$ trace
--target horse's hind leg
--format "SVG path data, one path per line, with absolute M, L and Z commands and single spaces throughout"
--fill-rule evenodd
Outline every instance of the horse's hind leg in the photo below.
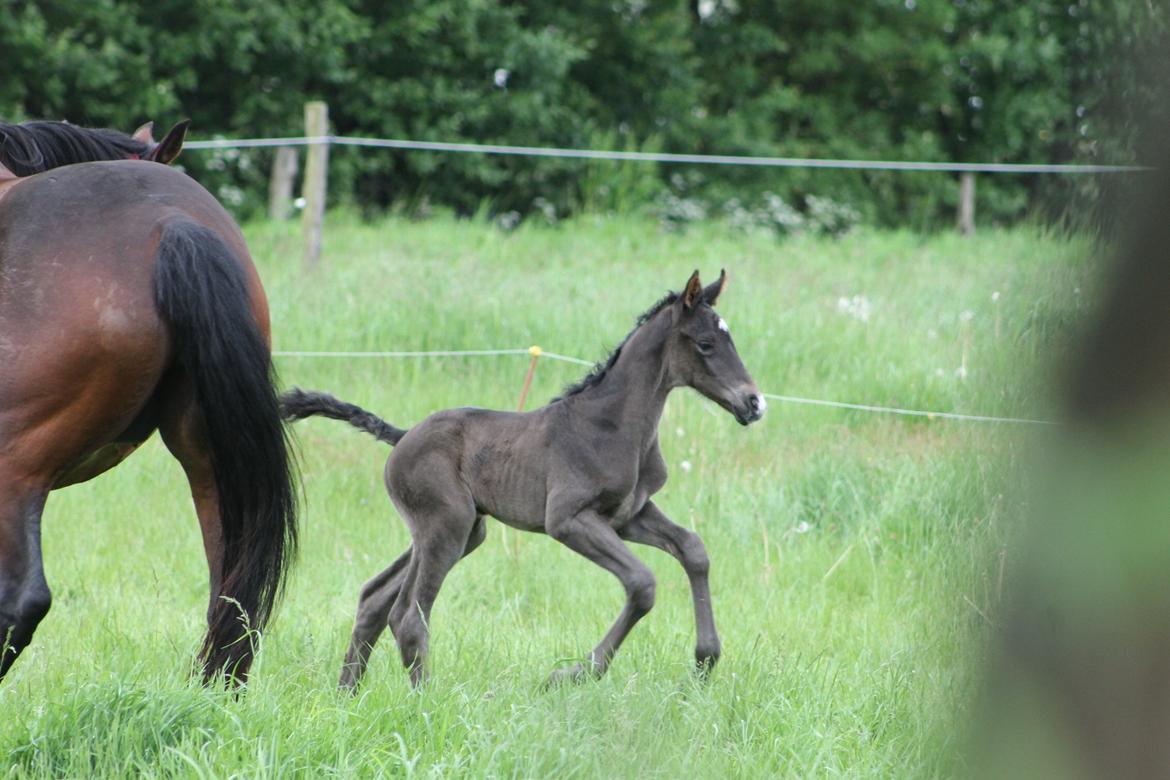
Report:
M 401 592 L 413 548 L 411 548 L 385 570 L 373 578 L 363 586 L 353 632 L 342 670 L 339 686 L 345 689 L 356 689 L 366 669 L 370 653 L 383 631 L 388 625 L 391 610 Z M 464 558 L 482 544 L 486 536 L 484 516 L 478 516 L 462 553 Z
M 0 679 L 2 679 L 21 652 L 30 642 L 35 629 L 50 608 L 50 592 L 44 577 L 41 553 L 40 530 L 41 517 L 48 488 L 19 488 L 16 480 L 0 466 Z
M 237 620 L 230 626 L 217 626 L 216 622 L 225 612 L 221 603 L 223 580 L 223 538 L 218 496 L 210 453 L 202 432 L 200 417 L 189 391 L 180 389 L 165 410 L 159 428 L 164 443 L 181 465 L 187 477 L 200 528 L 209 570 L 210 599 L 207 613 L 208 631 L 200 656 L 205 665 L 203 670 L 205 681 L 221 669 L 241 679 L 245 678 L 252 659 L 253 648 L 247 636 L 243 616 L 236 611 Z

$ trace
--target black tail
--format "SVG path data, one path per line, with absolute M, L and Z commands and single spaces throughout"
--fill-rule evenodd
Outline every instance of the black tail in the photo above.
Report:
M 193 382 L 196 403 L 203 419 L 218 495 L 223 541 L 222 587 L 210 610 L 208 633 L 200 653 L 207 679 L 221 672 L 243 678 L 251 662 L 252 650 L 241 616 L 242 611 L 249 629 L 263 630 L 280 595 L 297 542 L 296 507 L 292 464 L 274 385 L 270 350 L 254 317 L 241 262 L 217 233 L 193 223 L 177 221 L 166 226 L 159 246 L 154 274 L 155 302 L 170 328 L 177 360 Z
M 317 415 L 346 422 L 388 444 L 396 445 L 408 431 L 391 425 L 377 416 L 355 405 L 340 400 L 331 395 L 324 393 L 304 391 L 298 388 L 294 388 L 281 396 L 280 401 L 282 416 L 290 422 Z

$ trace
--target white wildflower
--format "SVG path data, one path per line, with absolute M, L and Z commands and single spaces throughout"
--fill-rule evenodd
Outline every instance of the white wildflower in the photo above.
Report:
M 872 312 L 872 306 L 870 302 L 866 297 L 859 295 L 855 295 L 850 298 L 844 297 L 840 297 L 837 302 L 837 311 L 842 314 L 852 317 L 862 322 L 867 322 Z
M 515 229 L 520 223 L 522 219 L 522 215 L 518 211 L 512 210 L 497 217 L 497 223 L 502 230 L 509 231 Z

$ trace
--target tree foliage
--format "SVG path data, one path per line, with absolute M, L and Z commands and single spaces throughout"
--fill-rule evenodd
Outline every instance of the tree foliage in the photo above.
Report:
M 1025 162 L 1125 162 L 1132 152 L 1134 118 L 1152 99 L 1130 54 L 1166 46 L 1166 11 L 1161 0 L 786 0 L 398 0 L 253 0 L 245 4 L 228 0 L 0 0 L 1 116 L 11 120 L 40 117 L 130 129 L 143 121 L 192 117 L 194 137 L 300 135 L 304 101 L 325 99 L 337 134 L 531 145 L 850 158 Z M 954 178 L 941 174 L 690 167 L 338 148 L 333 155 L 331 194 L 376 209 L 396 203 L 436 203 L 468 213 L 484 206 L 499 212 L 562 214 L 583 208 L 632 208 L 663 197 L 709 214 L 729 204 L 777 204 L 807 214 L 811 203 L 836 203 L 873 222 L 927 227 L 951 219 L 955 195 Z M 1010 176 L 980 179 L 981 220 L 1011 221 L 1040 210 L 1055 216 L 1072 200 L 1098 194 L 1094 180 Z M 245 210 L 261 200 L 267 152 L 189 152 L 182 161 L 229 202 Z

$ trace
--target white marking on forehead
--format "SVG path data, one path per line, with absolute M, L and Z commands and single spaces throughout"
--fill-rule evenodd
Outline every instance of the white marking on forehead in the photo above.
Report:
M 729 333 L 729 327 L 725 320 L 720 317 L 717 324 L 719 329 L 724 332 Z

